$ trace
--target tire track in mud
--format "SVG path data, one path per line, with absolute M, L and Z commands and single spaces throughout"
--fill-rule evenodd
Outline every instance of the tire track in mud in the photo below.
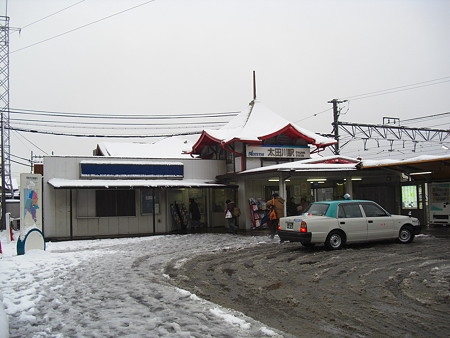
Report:
M 275 244 L 265 244 L 248 249 L 228 250 L 217 253 L 198 256 L 185 262 L 182 266 L 171 264 L 166 268 L 166 272 L 177 286 L 188 290 L 203 298 L 226 307 L 235 309 L 270 326 L 297 336 L 335 335 L 345 337 L 386 335 L 447 337 L 450 330 L 448 319 L 450 312 L 450 244 L 448 239 L 419 236 L 412 244 L 404 245 L 387 242 L 351 246 L 343 250 L 328 252 L 320 248 L 306 249 L 295 243 Z

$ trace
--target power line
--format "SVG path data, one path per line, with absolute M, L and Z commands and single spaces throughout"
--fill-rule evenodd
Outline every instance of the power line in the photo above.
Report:
M 30 166 L 29 162 L 28 164 L 23 163 L 10 159 L 10 161 L 16 164 L 29 167 Z
M 382 90 L 375 91 L 363 94 L 356 95 L 345 97 L 345 99 L 349 99 L 356 100 L 362 99 L 375 96 L 388 94 L 406 90 L 414 89 L 437 84 L 448 82 L 450 81 L 450 76 L 447 76 L 443 77 L 431 80 L 424 81 L 412 84 L 399 86 L 386 89 Z M 431 83 L 432 81 L 437 83 Z M 440 80 L 444 80 L 445 78 L 445 81 L 441 81 Z M 413 87 L 411 88 L 406 88 L 408 87 Z M 372 95 L 372 94 L 376 94 L 377 95 Z M 436 81 L 440 81 L 441 82 L 437 82 Z M 383 93 L 386 92 L 388 93 Z
M 23 160 L 28 161 L 30 160 L 26 158 L 25 158 L 12 154 L 10 154 L 12 157 Z
M 450 115 L 450 112 L 445 112 L 447 113 L 442 113 L 438 114 L 423 116 L 424 117 L 419 117 L 415 118 L 407 119 L 402 120 L 402 122 L 406 122 L 411 121 L 420 120 L 428 118 L 437 118 L 439 116 L 445 116 Z
M 404 85 L 390 88 L 361 94 L 344 97 L 344 99 L 353 101 L 367 98 L 399 92 L 409 90 L 440 84 L 450 82 L 450 76 L 446 76 L 444 77 L 438 78 L 430 80 L 419 82 L 412 84 Z M 295 123 L 314 117 L 318 116 L 318 115 L 332 110 L 332 107 L 323 111 L 314 114 L 294 122 Z
M 29 140 L 23 135 L 14 130 L 12 131 L 18 136 L 24 139 L 33 146 L 39 150 L 43 153 L 47 155 L 48 155 L 48 153 Z M 31 149 L 29 148 L 21 141 L 30 151 Z
M 154 0 L 150 0 L 140 4 L 121 11 L 86 24 L 83 25 L 65 32 L 43 40 L 37 42 L 10 52 L 10 54 L 27 49 L 34 46 L 41 44 L 65 35 L 98 23 L 108 19 L 124 13 L 134 9 L 138 8 L 147 4 L 156 1 Z
M 328 109 L 322 111 L 311 115 L 302 119 L 294 121 L 294 123 L 299 123 L 297 122 L 303 121 L 310 118 L 315 117 L 321 114 L 332 110 L 332 108 L 328 108 Z
M 447 81 L 443 81 L 431 84 L 418 86 L 409 88 L 401 89 L 393 91 L 378 94 L 370 95 L 354 99 L 351 100 L 353 101 L 374 97 L 384 95 L 391 94 L 404 91 L 420 88 L 434 85 L 443 83 L 450 82 L 450 80 L 445 80 Z
M 104 115 L 96 113 L 92 114 L 88 113 L 78 113 L 60 112 L 40 110 L 36 110 L 16 108 L 11 108 L 10 111 L 11 114 L 17 114 L 30 115 L 41 116 L 62 117 L 85 118 L 114 119 L 179 119 L 202 118 L 209 118 L 230 117 L 235 116 L 239 114 L 239 112 L 228 112 L 206 113 L 177 114 L 155 114 L 149 115 L 127 114 L 112 114 Z
M 137 129 L 144 129 L 149 127 L 158 126 L 164 126 L 171 127 L 180 125 L 169 123 L 127 123 L 119 122 L 121 123 L 98 122 L 77 122 L 69 121 L 71 122 L 61 121 L 49 121 L 45 120 L 25 119 L 10 119 L 10 121 L 16 121 L 21 125 L 36 125 L 33 123 L 37 123 L 41 126 L 65 127 L 74 128 L 77 126 L 96 125 L 108 126 L 106 125 L 115 126 L 140 126 L 142 127 Z M 182 126 L 189 125 L 203 126 L 210 125 L 223 125 L 228 122 L 212 121 L 214 122 L 184 122 Z M 71 124 L 66 126 L 56 126 L 56 124 Z M 44 124 L 50 122 L 53 124 Z
M 193 131 L 191 132 L 175 133 L 171 133 L 152 135 L 113 135 L 95 134 L 91 134 L 67 133 L 47 131 L 21 128 L 9 127 L 10 130 L 40 134 L 54 135 L 59 136 L 84 137 L 93 138 L 148 138 L 167 137 L 176 136 L 189 135 L 200 134 L 202 130 Z M 180 129 L 186 129 L 181 127 L 180 127 Z
M 40 19 L 30 23 L 22 27 L 21 28 L 22 31 L 23 29 L 33 25 L 42 21 L 53 16 L 62 12 L 83 2 L 87 0 L 82 0 L 74 4 L 68 6 L 51 14 L 44 17 Z

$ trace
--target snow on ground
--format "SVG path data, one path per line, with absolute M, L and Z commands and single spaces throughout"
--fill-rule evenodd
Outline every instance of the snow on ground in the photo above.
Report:
M 21 256 L 16 256 L 16 242 L 6 243 L 6 232 L 0 232 L 3 254 L 0 260 L 0 298 L 4 306 L 4 314 L 0 303 L 0 336 L 4 336 L 9 321 L 10 337 L 101 337 L 105 336 L 200 337 L 257 337 L 282 336 L 282 333 L 231 309 L 227 309 L 199 298 L 190 292 L 173 287 L 164 273 L 164 269 L 168 262 L 182 264 L 186 259 L 202 253 L 263 244 L 272 241 L 265 237 L 237 236 L 225 234 L 202 234 L 155 236 L 151 237 L 59 242 L 48 242 L 46 251 L 32 250 Z

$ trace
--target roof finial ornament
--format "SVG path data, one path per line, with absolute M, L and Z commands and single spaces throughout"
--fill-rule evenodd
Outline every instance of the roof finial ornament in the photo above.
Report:
M 256 100 L 256 73 L 254 69 L 253 72 L 253 101 Z

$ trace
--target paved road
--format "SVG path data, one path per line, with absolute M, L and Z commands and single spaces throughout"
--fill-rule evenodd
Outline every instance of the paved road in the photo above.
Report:
M 185 263 L 181 268 L 173 269 L 169 266 L 166 271 L 178 285 L 193 292 L 203 298 L 238 310 L 270 326 L 300 337 L 321 336 L 359 337 L 370 336 L 447 337 L 450 331 L 450 241 L 446 228 L 427 229 L 411 243 L 406 245 L 398 244 L 391 241 L 350 246 L 343 250 L 328 252 L 319 247 L 307 249 L 296 243 L 279 244 L 276 240 L 271 244 L 256 247 L 200 256 Z

